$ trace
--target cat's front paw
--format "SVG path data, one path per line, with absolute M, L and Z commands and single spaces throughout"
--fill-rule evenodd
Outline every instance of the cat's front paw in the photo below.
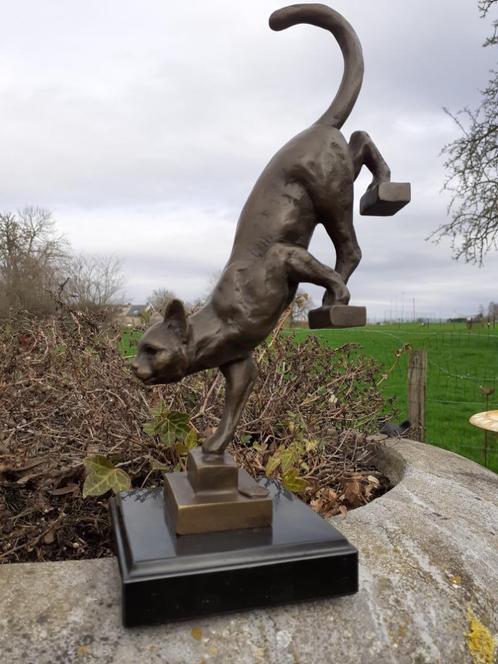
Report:
M 222 438 L 215 433 L 207 438 L 202 445 L 202 449 L 205 454 L 222 454 L 226 446 L 227 442 L 222 439 Z

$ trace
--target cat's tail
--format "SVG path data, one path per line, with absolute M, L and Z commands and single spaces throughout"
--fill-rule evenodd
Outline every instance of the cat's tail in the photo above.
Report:
M 323 4 L 297 4 L 282 8 L 272 13 L 269 20 L 270 27 L 274 30 L 282 30 L 297 24 L 309 24 L 329 30 L 336 39 L 341 49 L 344 59 L 344 73 L 337 93 L 327 111 L 318 119 L 316 124 L 326 124 L 339 128 L 343 125 L 353 108 L 361 88 L 364 70 L 364 65 L 361 46 L 359 39 L 352 27 L 339 13 Z

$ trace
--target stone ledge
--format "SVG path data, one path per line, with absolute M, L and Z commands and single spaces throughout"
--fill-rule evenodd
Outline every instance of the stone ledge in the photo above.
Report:
M 356 596 L 162 626 L 129 630 L 122 629 L 119 612 L 119 576 L 114 559 L 0 566 L 0 649 L 3 661 L 11 663 L 64 664 L 95 662 L 102 664 L 129 664 L 143 661 L 157 664 L 212 663 L 322 664 L 332 662 L 367 664 L 382 662 L 424 664 L 473 663 L 467 643 L 469 609 L 496 638 L 498 630 L 498 476 L 468 460 L 430 445 L 403 440 L 385 442 L 379 453 L 379 466 L 397 485 L 386 495 L 334 522 L 360 551 L 360 591 Z

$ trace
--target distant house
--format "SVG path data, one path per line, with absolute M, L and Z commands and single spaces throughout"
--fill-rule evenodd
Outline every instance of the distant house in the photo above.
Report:
M 132 318 L 140 318 L 143 314 L 154 311 L 150 304 L 136 304 L 134 305 L 130 305 L 128 310 L 126 316 Z
M 126 317 L 128 313 L 128 311 L 131 305 L 130 303 L 126 303 L 122 304 L 119 304 L 115 305 L 116 316 L 120 318 Z
M 143 317 L 148 314 L 152 315 L 154 314 L 154 310 L 151 304 L 128 304 L 119 307 L 118 319 L 120 324 L 131 327 L 136 326 L 143 322 Z

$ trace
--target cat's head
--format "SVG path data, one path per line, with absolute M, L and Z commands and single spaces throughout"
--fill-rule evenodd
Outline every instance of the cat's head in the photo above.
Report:
M 189 330 L 189 326 L 183 303 L 177 299 L 173 299 L 167 305 L 163 320 L 151 326 L 139 341 L 137 354 L 132 364 L 134 370 L 138 378 L 148 385 L 164 384 L 180 381 L 188 372 L 189 363 L 187 352 L 187 345 Z

